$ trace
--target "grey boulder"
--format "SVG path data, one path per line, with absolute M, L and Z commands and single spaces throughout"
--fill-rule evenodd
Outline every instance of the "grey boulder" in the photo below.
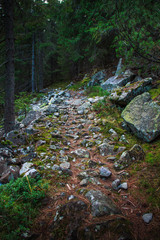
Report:
M 142 139 L 147 142 L 149 142 L 153 141 L 156 137 L 160 135 L 160 106 L 154 102 L 152 100 L 149 93 L 147 92 L 134 98 L 126 107 L 123 111 L 121 115 L 125 122 L 132 131 L 137 137 Z
M 91 202 L 92 214 L 93 216 L 98 217 L 106 215 L 120 214 L 121 213 L 120 211 L 109 197 L 104 194 L 100 191 L 90 190 L 85 195 L 86 198 Z

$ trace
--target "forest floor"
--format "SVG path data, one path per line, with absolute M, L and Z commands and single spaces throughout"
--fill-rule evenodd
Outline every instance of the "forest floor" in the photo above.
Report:
M 108 124 L 109 128 L 118 129 L 120 123 L 116 118 L 117 110 L 113 109 L 112 113 L 108 111 L 108 123 L 105 116 L 101 116 L 100 111 L 101 106 L 97 104 L 96 107 L 90 109 L 83 114 L 80 114 L 76 111 L 80 104 L 88 102 L 87 97 L 80 91 L 70 91 L 71 97 L 66 108 L 68 112 L 66 119 L 61 117 L 53 119 L 50 115 L 35 127 L 47 138 L 50 130 L 46 126 L 46 122 L 51 122 L 52 128 L 55 127 L 56 131 L 54 138 L 57 148 L 46 153 L 56 156 L 56 164 L 59 165 L 63 162 L 67 162 L 70 164 L 66 168 L 66 174 L 56 171 L 43 170 L 42 173 L 49 181 L 49 191 L 46 198 L 43 200 L 39 215 L 35 221 L 32 230 L 32 239 L 46 240 L 57 239 L 120 239 L 153 240 L 159 239 L 160 220 L 159 203 L 159 172 L 158 164 L 150 162 L 146 160 L 141 162 L 135 163 L 126 169 L 119 171 L 114 170 L 114 156 L 109 155 L 101 156 L 98 146 L 105 139 L 111 137 L 106 126 Z M 121 212 L 120 214 L 116 214 L 99 216 L 93 216 L 91 203 L 85 195 L 90 190 L 99 191 L 109 197 Z M 146 151 L 154 154 L 153 150 L 159 146 L 160 139 L 156 140 L 152 145 L 143 143 L 131 135 L 126 135 L 129 144 L 118 142 L 121 131 L 119 127 L 118 139 L 110 138 L 110 144 L 117 148 L 117 145 L 127 149 L 137 143 L 141 143 Z M 78 201 L 88 205 L 80 219 L 81 212 L 77 209 L 70 212 L 71 206 L 67 211 L 65 207 L 69 202 Z M 121 182 L 126 182 L 128 187 L 126 189 L 113 190 L 112 183 L 115 179 L 121 179 Z M 110 177 L 106 178 L 99 175 L 99 170 L 102 166 L 107 167 L 112 173 Z M 146 213 L 153 213 L 153 220 L 148 224 L 143 221 L 142 216 Z M 84 149 L 89 153 L 88 157 L 76 155 L 72 157 L 77 149 Z M 109 224 L 111 220 L 122 221 L 108 229 L 105 224 Z M 80 177 L 81 173 L 87 171 L 89 176 L 84 183 Z M 51 163 L 46 157 L 45 164 L 46 166 Z M 63 215 L 66 210 L 68 217 L 66 221 L 63 221 L 67 217 Z M 44 152 L 39 148 L 39 153 Z M 92 132 L 90 125 L 94 128 Z M 76 210 L 78 216 L 74 215 Z M 105 124 L 102 122 L 105 117 Z M 35 165 L 40 164 L 35 161 Z M 88 235 L 85 235 L 88 230 Z

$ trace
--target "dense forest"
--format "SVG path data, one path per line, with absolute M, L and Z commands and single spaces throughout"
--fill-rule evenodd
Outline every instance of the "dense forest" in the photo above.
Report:
M 156 0 L 45 0 L 0 0 L 0 157 L 0 240 L 19 240 L 24 239 L 41 240 L 159 240 L 160 218 L 160 1 Z
M 17 1 L 9 0 L 7 1 L 2 1 L 0 9 L 1 26 L 0 51 L 0 76 L 1 98 L 1 107 L 3 107 L 3 93 L 6 85 L 6 94 L 11 98 L 9 105 L 13 105 L 14 99 L 14 83 L 15 81 L 15 93 L 17 94 L 22 91 L 38 91 L 56 81 L 63 81 L 81 78 L 87 72 L 94 68 L 100 69 L 106 68 L 114 63 L 117 63 L 116 59 L 122 56 L 124 65 L 136 70 L 139 75 L 141 74 L 157 78 L 159 74 L 160 55 L 159 24 L 160 15 L 159 10 L 159 1 L 153 1 L 149 0 L 141 1 L 111 1 L 99 0 L 101 1 L 67 0 L 62 1 L 54 0 L 39 0 Z M 13 110 L 9 109 L 11 113 L 10 117 L 14 123 Z M 5 107 L 8 114 L 8 107 L 6 102 Z M 13 87 L 9 82 L 12 81 Z M 12 70 L 8 70 L 11 66 Z M 10 54 L 7 50 L 10 49 Z

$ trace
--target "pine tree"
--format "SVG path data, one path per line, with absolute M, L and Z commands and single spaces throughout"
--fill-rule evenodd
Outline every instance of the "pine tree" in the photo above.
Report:
M 14 4 L 14 0 L 5 0 L 3 1 L 4 15 L 5 33 L 6 49 L 6 72 L 5 91 L 5 106 L 4 121 L 4 125 L 5 131 L 6 133 L 14 129 L 15 121 L 14 102 L 14 95 L 15 79 L 14 75 L 15 71 L 14 64 L 14 42 L 13 23 L 13 14 Z

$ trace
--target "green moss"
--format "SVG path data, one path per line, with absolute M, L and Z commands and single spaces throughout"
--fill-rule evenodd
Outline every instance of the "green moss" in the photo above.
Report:
M 12 145 L 13 143 L 9 140 L 3 140 L 2 139 L 1 144 L 6 145 Z
M 160 95 L 160 84 L 156 89 L 152 89 L 148 92 L 151 94 L 151 97 L 153 100 L 159 97 Z
M 37 149 L 37 152 L 47 152 L 49 146 L 47 145 L 42 145 L 38 147 L 37 147 L 36 151 Z
M 99 96 L 99 97 L 108 96 L 109 94 L 110 93 L 106 90 L 103 90 L 102 87 L 98 86 L 94 86 L 92 87 L 88 87 L 85 92 L 86 92 L 86 93 L 88 97 L 92 97 Z

